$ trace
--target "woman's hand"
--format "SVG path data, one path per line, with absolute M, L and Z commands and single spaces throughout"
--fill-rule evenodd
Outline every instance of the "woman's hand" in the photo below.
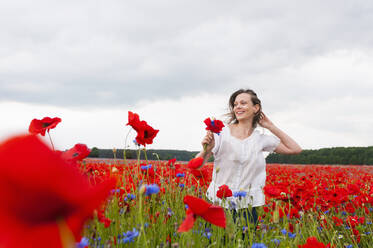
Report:
M 202 145 L 208 154 L 211 150 L 212 150 L 215 145 L 214 136 L 212 132 L 211 131 L 207 131 L 207 133 L 205 137 L 204 137 L 202 141 Z
M 262 112 L 260 116 L 259 123 L 260 126 L 265 128 L 269 129 L 274 126 L 274 125 L 264 113 Z

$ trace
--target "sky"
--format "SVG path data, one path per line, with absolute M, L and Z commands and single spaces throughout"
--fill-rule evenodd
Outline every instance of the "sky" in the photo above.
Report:
M 349 146 L 373 146 L 373 116 L 371 112 L 373 101 L 373 2 L 336 0 L 295 1 L 193 1 L 163 0 L 157 1 L 91 0 L 57 1 L 53 0 L 15 1 L 6 0 L 0 2 L 0 95 L 0 140 L 22 133 L 27 133 L 30 120 L 46 117 L 60 117 L 63 121 L 50 132 L 55 145 L 60 150 L 71 148 L 75 143 L 85 143 L 88 147 L 111 148 L 136 148 L 132 142 L 136 133 L 126 126 L 129 110 L 138 113 L 141 119 L 160 131 L 148 149 L 174 149 L 196 151 L 201 149 L 201 141 L 205 133 L 203 120 L 208 117 L 223 119 L 227 110 L 229 97 L 236 89 L 252 88 L 261 100 L 263 111 L 274 124 L 290 136 L 304 149 Z M 259 132 L 271 134 L 268 130 L 259 127 Z

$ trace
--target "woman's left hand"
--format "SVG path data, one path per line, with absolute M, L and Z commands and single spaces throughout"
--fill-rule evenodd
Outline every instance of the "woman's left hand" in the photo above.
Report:
M 274 125 L 264 113 L 262 112 L 260 116 L 259 123 L 260 126 L 268 129 L 272 126 Z

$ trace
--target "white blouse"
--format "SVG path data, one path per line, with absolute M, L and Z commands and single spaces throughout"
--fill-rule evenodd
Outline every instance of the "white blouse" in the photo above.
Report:
M 226 208 L 236 208 L 234 209 L 247 208 L 249 204 L 254 207 L 265 205 L 265 196 L 263 192 L 263 188 L 266 180 L 266 164 L 263 151 L 273 152 L 280 143 L 280 139 L 272 135 L 261 134 L 256 130 L 248 137 L 242 140 L 231 135 L 229 127 L 224 127 L 219 136 L 214 133 L 215 145 L 212 150 L 215 159 L 212 180 L 209 186 L 206 194 L 209 200 Z M 230 187 L 233 193 L 240 191 L 246 191 L 246 197 L 229 197 L 224 200 L 219 199 L 216 195 L 219 187 L 224 184 Z

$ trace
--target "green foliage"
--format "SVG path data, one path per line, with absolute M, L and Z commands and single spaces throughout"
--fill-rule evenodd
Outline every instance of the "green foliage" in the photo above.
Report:
M 373 146 L 368 147 L 344 147 L 324 148 L 316 150 L 303 150 L 301 154 L 295 155 L 285 155 L 272 153 L 268 155 L 266 159 L 267 163 L 275 163 L 298 164 L 336 164 L 341 165 L 345 164 L 362 165 L 373 165 Z
M 167 160 L 175 158 L 179 161 L 188 161 L 195 157 L 198 152 L 194 152 L 183 150 L 155 150 L 151 149 L 146 151 L 148 158 L 148 160 L 156 160 L 158 159 L 154 153 L 158 154 L 160 160 Z M 95 148 L 95 153 L 90 152 L 92 153 L 88 156 L 90 157 L 109 158 L 114 158 L 114 156 L 113 149 L 99 149 L 95 147 L 91 150 L 93 151 Z M 137 150 L 127 149 L 126 150 L 126 158 L 129 159 L 137 159 Z M 123 149 L 117 149 L 116 152 L 116 158 L 119 159 L 123 159 Z M 143 160 L 145 159 L 144 154 L 145 153 L 141 152 L 140 159 Z M 213 161 L 212 157 L 210 160 Z
M 91 150 L 90 155 L 89 153 L 89 157 L 99 157 L 99 149 L 97 147 L 93 147 Z

